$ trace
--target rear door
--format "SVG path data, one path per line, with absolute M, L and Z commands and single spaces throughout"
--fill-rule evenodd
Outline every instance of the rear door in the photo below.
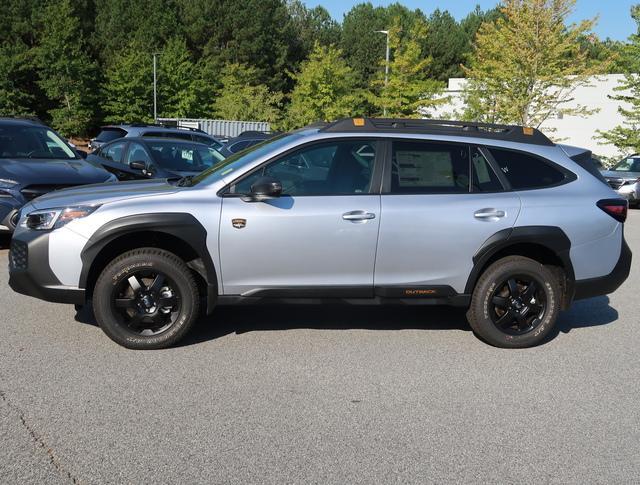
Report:
M 375 157 L 377 142 L 369 140 L 341 140 L 307 145 L 266 164 L 232 184 L 223 198 L 219 242 L 224 294 L 252 296 L 305 297 L 373 297 L 373 276 L 380 215 L 380 169 Z M 259 202 L 246 202 L 242 197 L 256 180 L 265 175 L 280 179 L 284 193 L 280 198 Z M 365 147 L 369 157 L 360 156 L 358 152 Z
M 382 211 L 375 274 L 375 285 L 381 295 L 398 296 L 438 296 L 443 292 L 463 293 L 467 279 L 473 266 L 473 256 L 488 238 L 501 230 L 513 227 L 520 210 L 520 199 L 516 193 L 503 191 L 502 177 L 492 167 L 479 148 L 465 144 L 395 139 L 390 141 L 389 154 L 381 203 Z

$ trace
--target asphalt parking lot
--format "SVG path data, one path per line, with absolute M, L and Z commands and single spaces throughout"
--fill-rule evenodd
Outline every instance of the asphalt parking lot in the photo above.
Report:
M 0 483 L 394 483 L 419 482 L 632 483 L 640 476 L 640 305 L 640 263 L 636 257 L 630 279 L 613 295 L 580 302 L 561 316 L 558 331 L 548 343 L 529 350 L 499 350 L 478 341 L 468 329 L 463 312 L 434 308 L 265 307 L 218 309 L 211 320 L 202 322 L 182 347 L 152 352 L 128 351 L 111 342 L 86 314 L 76 318 L 73 307 L 46 303 L 15 294 L 8 288 L 6 239 L 0 254 Z M 640 254 L 640 211 L 634 211 L 627 225 L 627 239 L 635 254 Z

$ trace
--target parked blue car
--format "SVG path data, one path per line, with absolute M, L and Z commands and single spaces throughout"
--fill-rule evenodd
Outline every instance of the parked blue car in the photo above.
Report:
M 85 160 L 58 134 L 38 121 L 14 118 L 0 118 L 0 232 L 12 233 L 17 223 L 19 210 L 22 206 L 36 197 L 58 189 L 117 180 L 115 176 L 103 169 Z

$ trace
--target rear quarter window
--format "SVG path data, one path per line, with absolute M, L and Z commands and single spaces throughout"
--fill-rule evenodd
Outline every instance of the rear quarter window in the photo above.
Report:
M 103 128 L 94 140 L 101 142 L 106 143 L 117 139 L 126 137 L 128 132 L 126 130 L 119 128 Z
M 562 183 L 566 180 L 567 176 L 565 172 L 540 158 L 521 152 L 494 148 L 490 148 L 489 151 L 497 163 L 498 167 L 504 174 L 510 184 L 512 189 L 519 190 L 550 187 L 558 185 Z

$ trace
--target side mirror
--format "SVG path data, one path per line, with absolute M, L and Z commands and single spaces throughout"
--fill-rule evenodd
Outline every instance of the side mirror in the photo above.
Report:
M 251 192 L 248 197 L 242 199 L 248 202 L 257 202 L 277 198 L 281 196 L 282 192 L 282 185 L 280 181 L 272 177 L 266 176 L 258 179 L 251 187 Z
M 129 167 L 133 170 L 140 171 L 143 175 L 148 176 L 152 176 L 153 174 L 152 167 L 151 169 L 151 164 L 146 162 L 140 161 L 131 161 L 133 162 L 129 162 Z

